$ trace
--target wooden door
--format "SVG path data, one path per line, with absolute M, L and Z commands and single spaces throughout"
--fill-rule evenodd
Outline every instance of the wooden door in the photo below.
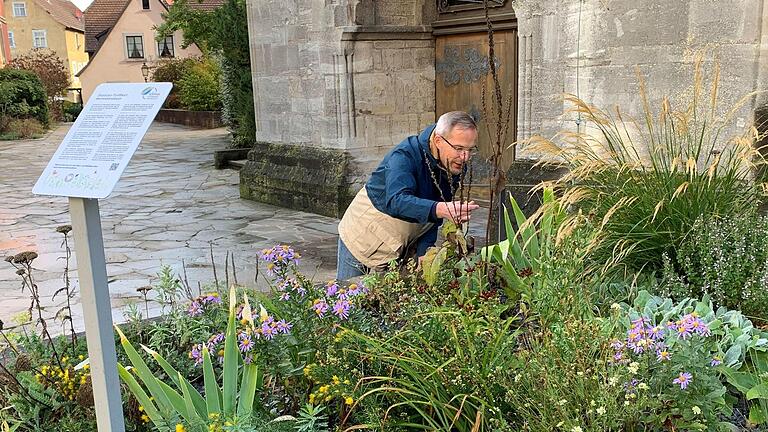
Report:
M 480 152 L 473 164 L 476 172 L 472 182 L 477 184 L 488 183 L 487 164 L 482 163 L 491 155 L 491 146 L 495 139 L 495 110 L 492 104 L 494 88 L 488 57 L 488 33 L 482 32 L 440 35 L 436 37 L 436 112 L 437 116 L 449 111 L 460 110 L 468 112 L 478 121 L 479 133 L 478 145 Z M 494 32 L 494 47 L 497 71 L 501 88 L 503 103 L 506 108 L 511 101 L 511 110 L 504 149 L 516 140 L 517 88 L 517 29 L 508 29 Z M 502 167 L 505 171 L 512 162 L 512 149 L 506 149 L 502 162 Z M 491 117 L 490 127 L 486 117 Z

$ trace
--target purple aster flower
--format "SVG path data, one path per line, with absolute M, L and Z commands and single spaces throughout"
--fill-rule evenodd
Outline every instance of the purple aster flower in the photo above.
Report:
M 338 283 L 334 280 L 332 280 L 327 283 L 325 287 L 326 289 L 326 296 L 329 297 L 335 296 L 337 292 L 339 289 Z
M 664 334 L 664 330 L 662 326 L 656 325 L 657 326 L 650 327 L 647 329 L 647 333 L 650 338 L 654 340 L 659 340 L 663 338 Z
M 201 315 L 203 312 L 203 308 L 201 304 L 197 301 L 193 301 L 189 306 L 188 311 L 189 316 L 193 316 L 193 317 Z
M 614 349 L 618 351 L 624 348 L 624 343 L 618 340 L 619 339 L 615 339 L 611 342 L 610 346 Z
M 690 337 L 691 335 L 691 328 L 683 322 L 681 322 L 675 326 L 675 331 L 678 337 L 682 339 L 686 339 Z
M 202 364 L 203 360 L 203 344 L 197 344 L 192 347 L 192 348 L 189 354 L 190 359 L 193 359 L 196 366 Z
M 301 286 L 297 286 L 299 287 L 296 287 L 296 292 L 302 297 L 307 293 L 306 289 Z
M 225 338 L 225 333 L 219 333 L 210 337 L 208 343 L 209 347 L 214 347 L 219 344 L 223 342 Z
M 631 322 L 631 328 L 643 328 L 646 324 L 650 323 L 650 322 L 649 318 L 642 316 L 641 317 L 632 321 Z
M 286 301 L 290 300 L 290 293 L 286 292 L 283 292 L 280 297 L 281 302 L 282 301 Z
M 278 331 L 273 323 L 263 323 L 261 327 L 261 333 L 266 340 L 271 340 L 275 337 L 273 336 L 278 333 Z
M 212 293 L 205 295 L 202 299 L 202 303 L 205 304 L 220 304 L 222 301 L 218 294 L 219 293 Z
M 289 334 L 290 330 L 293 326 L 292 324 L 287 322 L 283 319 L 281 319 L 281 320 L 277 322 L 275 328 L 281 333 L 285 334 Z
M 317 299 L 313 302 L 313 307 L 312 305 L 311 309 L 314 310 L 318 317 L 323 318 L 329 307 L 326 301 L 321 299 Z
M 673 380 L 674 385 L 675 384 L 679 384 L 681 389 L 686 389 L 688 385 L 692 382 L 692 374 L 691 374 L 687 372 L 682 372 L 678 377 Z
M 247 354 L 243 359 L 245 364 L 251 364 L 253 361 L 253 357 L 251 354 Z
M 337 300 L 333 307 L 333 313 L 341 319 L 347 319 L 349 315 L 349 311 L 352 304 L 347 300 Z
M 715 356 L 714 355 L 710 363 L 711 367 L 715 367 L 720 365 L 721 363 L 722 365 L 722 357 L 718 355 Z
M 692 330 L 692 331 L 701 336 L 708 336 L 711 334 L 709 329 L 707 325 L 702 320 L 697 317 L 693 317 L 689 321 L 689 326 Z
M 671 358 L 671 354 L 665 348 L 663 349 L 659 349 L 656 351 L 657 357 L 657 361 L 660 362 L 669 361 Z
M 254 342 L 252 336 L 246 333 L 241 333 L 238 338 L 239 340 L 239 347 L 240 351 L 244 353 L 249 351 L 254 347 Z

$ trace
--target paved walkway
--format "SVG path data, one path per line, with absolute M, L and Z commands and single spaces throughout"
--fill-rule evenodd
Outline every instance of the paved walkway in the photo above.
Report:
M 301 266 L 306 273 L 322 281 L 335 275 L 336 233 L 337 220 L 239 199 L 238 172 L 231 170 L 214 170 L 213 151 L 227 147 L 228 135 L 225 129 L 196 130 L 174 125 L 154 123 L 111 196 L 100 201 L 101 215 L 114 320 L 123 321 L 123 310 L 127 304 L 139 302 L 143 310 L 142 296 L 136 289 L 152 284 L 161 264 L 169 264 L 177 274 L 182 274 L 182 259 L 185 264 L 189 284 L 197 291 L 198 283 L 204 285 L 214 280 L 209 248 L 212 244 L 218 279 L 225 280 L 224 264 L 227 251 L 233 255 L 238 282 L 254 285 L 258 252 L 263 248 L 279 244 L 290 244 L 305 256 Z M 47 314 L 51 317 L 66 302 L 63 295 L 51 300 L 52 294 L 63 285 L 62 278 L 64 268 L 62 235 L 54 231 L 59 225 L 70 224 L 67 198 L 34 196 L 30 193 L 33 185 L 68 130 L 69 125 L 62 125 L 42 140 L 0 141 L 0 252 L 3 256 L 29 250 L 37 252 L 40 256 L 34 262 L 35 274 Z M 28 308 L 30 300 L 27 292 L 21 293 L 21 282 L 11 265 L 0 261 L 0 319 L 9 324 L 13 315 Z M 82 329 L 82 313 L 78 304 L 74 312 L 76 328 Z M 77 286 L 76 264 L 72 262 L 70 276 Z M 265 280 L 260 277 L 257 286 L 265 287 Z M 235 279 L 229 271 L 230 284 Z

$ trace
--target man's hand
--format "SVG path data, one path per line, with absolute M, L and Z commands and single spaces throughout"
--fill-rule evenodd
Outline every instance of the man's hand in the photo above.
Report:
M 459 224 L 469 221 L 471 212 L 479 208 L 479 206 L 473 201 L 467 202 L 455 201 L 453 202 L 438 202 L 435 211 L 437 217 L 444 219 L 449 219 L 454 221 L 454 223 Z

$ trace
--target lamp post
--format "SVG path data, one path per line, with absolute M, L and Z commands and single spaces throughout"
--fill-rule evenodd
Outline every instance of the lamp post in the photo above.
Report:
M 144 79 L 145 83 L 148 82 L 149 71 L 150 69 L 146 62 L 143 62 L 142 66 L 141 67 L 141 72 Z

